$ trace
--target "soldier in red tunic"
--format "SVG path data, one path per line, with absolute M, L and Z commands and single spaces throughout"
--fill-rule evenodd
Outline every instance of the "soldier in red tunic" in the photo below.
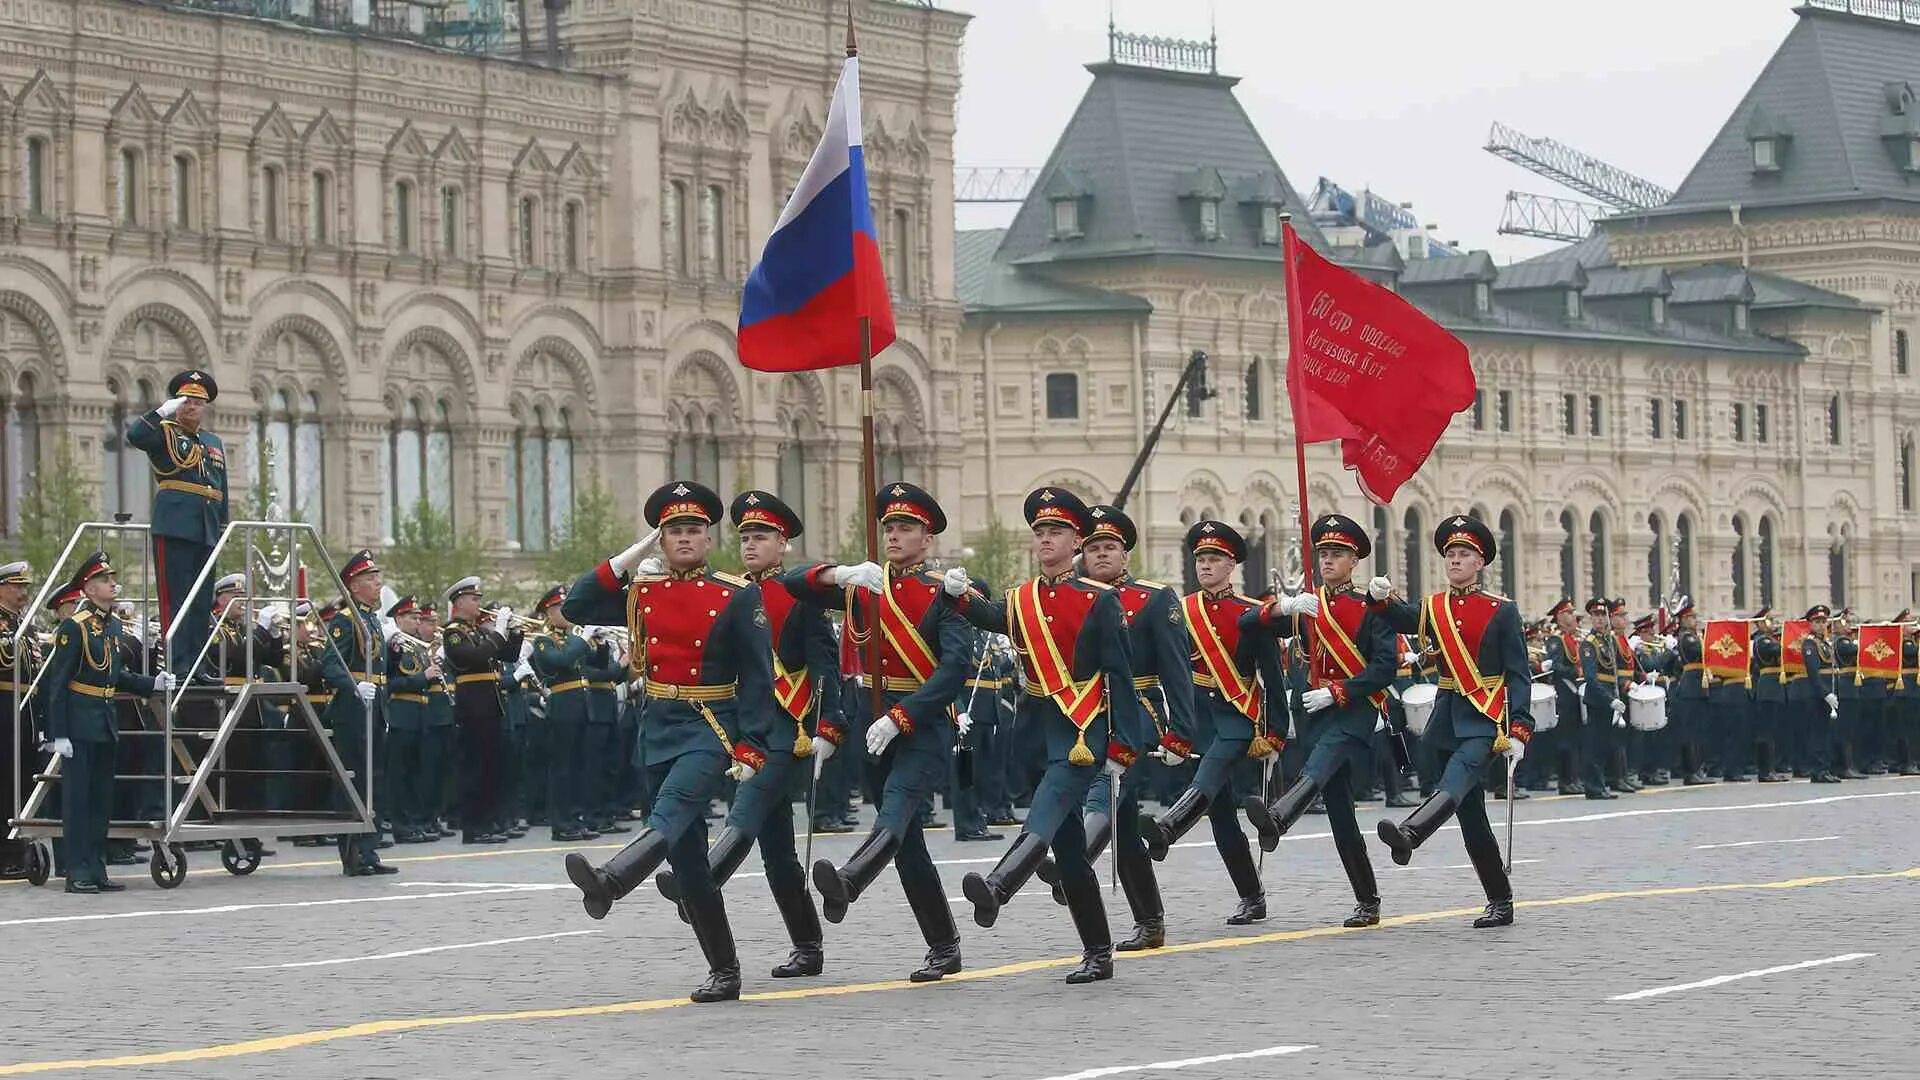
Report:
M 643 831 L 604 865 L 597 868 L 577 852 L 566 857 L 566 868 L 590 916 L 598 920 L 665 861 L 672 865 L 685 909 L 710 968 L 710 979 L 690 995 L 695 1003 L 738 999 L 741 981 L 731 926 L 708 866 L 705 812 L 728 776 L 745 784 L 765 764 L 775 725 L 771 641 L 758 586 L 744 578 L 711 570 L 706 560 L 722 509 L 718 495 L 695 481 L 675 481 L 654 492 L 645 505 L 646 521 L 662 529 L 663 575 L 634 575 L 645 549 L 638 543 L 584 574 L 572 587 L 561 611 L 571 623 L 628 626 L 631 635 L 634 665 L 644 674 L 647 703 L 641 726 L 642 755 L 653 800 Z
M 1075 575 L 1073 563 L 1092 518 L 1081 499 L 1064 489 L 1043 488 L 1030 493 L 1024 506 L 1041 575 L 1011 590 L 1003 601 L 993 601 L 978 590 L 964 568 L 950 568 L 943 577 L 944 590 L 971 623 L 982 630 L 1011 636 L 1024 666 L 1026 695 L 1020 707 L 1020 723 L 1037 728 L 1046 744 L 1047 762 L 1021 833 L 989 875 L 967 874 L 962 885 L 980 927 L 993 927 L 1000 910 L 1035 872 L 1051 844 L 1058 878 L 1083 946 L 1083 963 L 1065 980 L 1071 985 L 1111 979 L 1113 946 L 1097 880 L 1087 856 L 1081 808 L 1096 777 L 1110 784 L 1159 739 L 1135 699 L 1124 609 L 1112 587 Z
M 1377 831 L 1398 866 L 1409 864 L 1412 854 L 1451 816 L 1457 815 L 1465 847 L 1489 900 L 1475 928 L 1510 925 L 1513 920 L 1512 894 L 1499 846 L 1485 811 L 1482 779 L 1492 755 L 1503 754 L 1517 766 L 1531 737 L 1530 697 L 1531 675 L 1519 610 L 1513 601 L 1482 590 L 1479 573 L 1497 552 L 1493 532 L 1471 516 L 1445 518 L 1434 535 L 1434 546 L 1444 557 L 1448 588 L 1424 598 L 1418 607 L 1393 597 L 1382 604 L 1398 632 L 1413 634 L 1435 656 L 1440 673 L 1439 692 L 1423 740 L 1447 760 L 1438 790 L 1399 824 L 1382 820 Z

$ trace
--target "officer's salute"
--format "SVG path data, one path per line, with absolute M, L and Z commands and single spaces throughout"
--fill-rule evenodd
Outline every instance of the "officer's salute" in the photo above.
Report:
M 569 621 L 628 627 L 649 700 L 642 726 L 642 754 L 654 799 L 644 829 L 605 865 L 596 868 L 581 854 L 567 855 L 566 868 L 592 918 L 603 919 L 614 902 L 630 893 L 665 860 L 672 865 L 681 900 L 710 968 L 710 979 L 691 994 L 695 1002 L 730 1000 L 740 996 L 740 971 L 730 923 L 708 867 L 704 812 L 726 776 L 747 782 L 764 766 L 778 731 L 792 731 L 773 716 L 772 645 L 758 587 L 747 579 L 711 570 L 706 561 L 723 507 L 717 494 L 695 481 L 674 481 L 654 492 L 645 505 L 646 520 L 662 530 L 663 573 L 637 574 L 646 546 L 640 542 L 580 576 L 562 607 Z
M 227 463 L 221 438 L 203 429 L 208 408 L 218 395 L 218 385 L 209 371 L 195 370 L 178 373 L 168 383 L 169 400 L 134 421 L 126 435 L 128 444 L 148 454 L 156 482 L 151 529 L 164 631 L 172 626 L 190 589 L 229 521 Z M 211 628 L 211 594 L 203 590 L 192 602 L 173 644 L 173 671 L 184 678 Z

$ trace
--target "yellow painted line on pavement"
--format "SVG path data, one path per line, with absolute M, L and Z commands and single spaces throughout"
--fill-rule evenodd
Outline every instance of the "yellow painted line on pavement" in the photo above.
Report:
M 692 1002 L 682 997 L 583 1006 L 380 1020 L 208 1046 L 126 1056 L 25 1062 L 0 1067 L 0 1076 L 66 1071 L 175 1064 L 268 1054 L 355 1038 L 444 1028 L 645 1013 L 688 1006 Z M 1816 886 L 1920 878 L 1920 866 L 1907 870 L 1803 877 L 1770 882 L 1711 884 L 1594 892 L 1517 903 L 1520 908 L 1566 907 L 1623 900 L 1748 891 L 1779 891 Z M 1181 954 L 1356 934 L 1478 914 L 1481 907 L 1437 910 L 1383 918 L 1378 928 L 1350 928 L 1336 925 L 1175 944 L 1151 951 L 1115 955 L 1128 964 Z M 930 990 L 947 984 L 972 982 L 1077 966 L 1079 956 L 1029 960 L 958 973 L 936 983 L 916 984 L 903 979 L 744 994 L 743 1001 L 786 1001 L 907 990 Z

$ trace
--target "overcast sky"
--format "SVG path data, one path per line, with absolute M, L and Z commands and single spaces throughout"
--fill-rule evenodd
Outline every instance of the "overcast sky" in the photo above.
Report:
M 1603 3 L 1542 4 L 1536 0 L 1351 0 L 1317 4 L 1293 0 L 1214 0 L 1221 73 L 1240 76 L 1237 95 L 1292 184 L 1306 196 L 1322 174 L 1356 193 L 1365 186 L 1397 202 L 1408 202 L 1439 239 L 1490 250 L 1502 261 L 1537 253 L 1553 244 L 1496 234 L 1505 196 L 1509 189 L 1572 197 L 1573 193 L 1482 150 L 1491 120 L 1499 119 L 1529 135 L 1552 137 L 1670 189 L 1677 186 L 1796 20 L 1791 0 L 1609 0 Z M 1091 79 L 1082 64 L 1106 58 L 1107 0 L 938 0 L 975 16 L 967 31 L 955 157 L 960 165 L 1041 165 Z M 1122 31 L 1197 38 L 1210 32 L 1207 0 L 1113 0 L 1116 22 Z M 961 207 L 961 228 L 1005 224 L 1012 207 Z

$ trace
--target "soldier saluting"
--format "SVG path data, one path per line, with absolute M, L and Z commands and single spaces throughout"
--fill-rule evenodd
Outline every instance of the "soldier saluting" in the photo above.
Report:
M 168 382 L 169 399 L 131 423 L 126 442 L 147 454 L 157 482 L 150 525 L 164 632 L 173 626 L 183 603 L 229 521 L 227 467 L 222 440 L 204 427 L 208 407 L 218 396 L 218 386 L 211 374 L 200 369 L 178 373 Z M 212 628 L 212 595 L 204 591 L 194 598 L 171 648 L 174 673 L 184 679 Z

